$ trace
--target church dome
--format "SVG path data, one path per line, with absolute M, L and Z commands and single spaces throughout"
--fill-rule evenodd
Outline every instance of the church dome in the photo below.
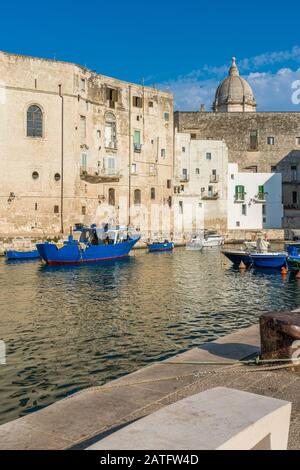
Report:
M 233 57 L 228 76 L 221 82 L 216 91 L 215 98 L 213 105 L 213 110 L 216 112 L 251 112 L 256 111 L 256 101 L 251 87 L 247 81 L 240 76 L 235 57 Z

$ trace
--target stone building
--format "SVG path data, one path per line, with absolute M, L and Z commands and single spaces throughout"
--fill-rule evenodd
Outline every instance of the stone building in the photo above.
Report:
M 174 180 L 174 198 L 175 234 L 182 227 L 185 234 L 192 233 L 196 233 L 200 230 L 218 230 L 225 234 L 227 227 L 227 183 L 228 161 L 228 150 L 226 144 L 222 141 L 192 139 L 190 133 L 181 133 L 175 132 L 175 139 Z M 182 222 L 179 215 L 182 214 Z
M 151 231 L 160 231 L 164 221 L 171 219 L 173 155 L 173 96 L 165 92 L 100 75 L 76 64 L 0 52 L 0 146 L 1 162 L 0 185 L 0 233 L 1 237 L 21 235 L 52 235 L 67 231 L 76 222 L 100 222 L 108 219 L 120 224 L 132 223 L 139 227 L 145 236 L 151 235 Z M 128 211 L 129 205 L 132 209 L 130 218 Z
M 234 58 L 229 74 L 217 89 L 213 106 L 213 112 L 175 112 L 174 123 L 178 132 L 189 132 L 192 139 L 203 139 L 222 140 L 227 144 L 229 162 L 237 163 L 240 171 L 267 172 L 278 171 L 282 173 L 283 179 L 284 227 L 300 228 L 300 112 L 257 112 L 255 98 L 250 86 L 239 74 Z

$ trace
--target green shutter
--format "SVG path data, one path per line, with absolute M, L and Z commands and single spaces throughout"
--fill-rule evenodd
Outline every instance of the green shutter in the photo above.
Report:
M 259 185 L 258 188 L 258 192 L 260 193 L 264 193 L 264 185 Z
M 238 194 L 242 193 L 243 195 L 245 192 L 245 187 L 242 185 L 238 185 L 236 186 L 235 187 L 235 193 Z

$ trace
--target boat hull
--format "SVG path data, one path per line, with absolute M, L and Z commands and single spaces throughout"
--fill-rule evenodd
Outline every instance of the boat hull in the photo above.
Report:
M 287 258 L 287 262 L 289 270 L 294 271 L 299 271 L 300 269 L 300 257 L 293 257 L 291 256 Z
M 40 255 L 38 250 L 34 250 L 25 252 L 22 252 L 14 250 L 8 250 L 5 255 L 8 260 L 18 260 L 35 259 L 40 258 Z
M 37 248 L 41 256 L 46 263 L 50 265 L 69 264 L 78 264 L 92 262 L 97 262 L 123 258 L 128 256 L 130 251 L 140 238 L 139 237 L 119 243 L 107 245 L 87 245 L 83 249 L 82 246 L 75 242 L 65 242 L 63 246 L 59 248 L 56 244 L 50 243 L 37 244 Z
M 286 265 L 286 261 L 287 257 L 285 254 L 269 253 L 270 254 L 258 253 L 252 253 L 251 256 L 254 266 L 261 268 L 280 268 Z
M 222 253 L 234 264 L 239 266 L 242 261 L 246 266 L 250 266 L 252 264 L 252 260 L 250 255 L 248 253 L 240 251 L 241 252 L 237 251 L 223 250 Z
M 157 252 L 168 251 L 172 251 L 174 247 L 174 243 L 173 242 L 169 242 L 167 243 L 157 243 L 149 244 L 148 247 L 149 252 Z

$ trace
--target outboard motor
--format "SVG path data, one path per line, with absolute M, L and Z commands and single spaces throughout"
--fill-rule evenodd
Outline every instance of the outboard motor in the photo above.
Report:
M 297 246 L 293 245 L 288 245 L 287 248 L 288 255 L 292 257 L 296 257 L 299 256 L 299 250 Z

